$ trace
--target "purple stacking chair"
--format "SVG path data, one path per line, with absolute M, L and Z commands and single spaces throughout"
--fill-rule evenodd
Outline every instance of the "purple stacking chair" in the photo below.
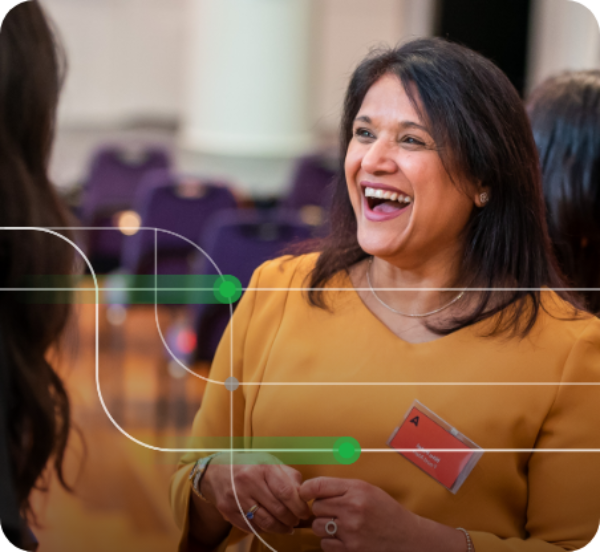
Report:
M 218 211 L 236 209 L 236 201 L 230 190 L 223 184 L 191 177 L 179 177 L 171 174 L 167 171 L 155 171 L 145 176 L 138 190 L 133 207 L 141 217 L 141 227 L 162 229 L 179 235 L 159 231 L 156 235 L 157 267 L 158 274 L 188 274 L 190 270 L 189 257 L 196 250 L 194 245 L 203 233 L 208 220 Z M 155 274 L 155 231 L 142 229 L 134 235 L 125 239 L 120 267 L 132 274 Z M 182 239 L 178 235 L 187 238 L 192 244 Z
M 95 267 L 102 271 L 107 271 L 118 265 L 124 236 L 115 227 L 114 215 L 121 211 L 131 209 L 136 192 L 142 179 L 148 172 L 160 169 L 168 169 L 171 164 L 169 154 L 164 148 L 157 146 L 150 146 L 140 150 L 132 150 L 116 145 L 109 145 L 98 150 L 93 157 L 88 178 L 84 186 L 81 209 L 81 218 L 84 226 L 108 228 L 104 230 L 89 231 L 87 242 L 87 250 Z
M 289 194 L 283 199 L 282 206 L 286 209 L 293 209 L 298 210 L 306 206 L 317 206 L 327 209 L 329 205 L 329 200 L 328 187 L 332 182 L 337 173 L 337 167 L 333 166 L 335 162 L 323 156 L 315 154 L 298 159 L 292 177 L 292 184 Z
M 240 210 L 220 213 L 210 221 L 201 244 L 208 255 L 212 258 L 223 274 L 232 275 L 239 279 L 243 287 L 247 287 L 255 269 L 266 260 L 275 258 L 286 252 L 292 244 L 307 240 L 312 237 L 313 227 L 303 223 L 295 211 L 281 211 L 263 212 L 255 210 Z M 220 304 L 195 306 L 195 322 L 197 337 L 197 344 L 194 361 L 211 361 L 230 317 L 229 306 Z M 194 266 L 194 272 L 200 274 L 218 274 L 213 265 L 205 258 L 200 256 Z

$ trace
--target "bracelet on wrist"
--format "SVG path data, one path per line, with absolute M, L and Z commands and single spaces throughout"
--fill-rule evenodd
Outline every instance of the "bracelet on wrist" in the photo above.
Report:
M 211 503 L 202 493 L 200 489 L 201 483 L 210 463 L 219 453 L 216 453 L 200 459 L 195 464 L 189 475 L 189 479 L 192 490 L 196 496 L 206 503 Z
M 462 528 L 457 528 L 457 530 L 461 532 L 465 535 L 467 546 L 467 552 L 474 552 L 474 548 L 471 537 L 469 533 L 466 529 Z

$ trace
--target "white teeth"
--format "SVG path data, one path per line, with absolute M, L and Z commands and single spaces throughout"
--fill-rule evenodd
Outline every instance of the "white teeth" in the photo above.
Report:
M 394 192 L 388 191 L 381 189 L 377 189 L 370 187 L 365 187 L 365 197 L 370 197 L 394 201 L 398 201 L 399 203 L 403 203 L 408 204 L 412 203 L 412 199 L 408 196 L 401 193 L 399 194 Z

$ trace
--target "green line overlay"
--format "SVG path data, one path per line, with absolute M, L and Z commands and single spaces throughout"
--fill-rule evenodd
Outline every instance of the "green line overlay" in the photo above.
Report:
M 191 304 L 233 304 L 240 299 L 243 289 L 239 279 L 231 275 L 140 275 L 112 274 L 98 279 L 100 304 L 119 304 L 123 305 L 160 304 L 180 305 Z M 44 304 L 96 304 L 96 296 L 93 280 L 89 277 L 55 276 L 39 276 L 27 278 L 17 292 L 20 300 L 27 303 Z
M 215 452 L 224 452 L 221 463 L 248 464 L 277 464 L 281 463 L 289 465 L 349 465 L 355 463 L 361 455 L 361 448 L 359 442 L 351 437 L 233 437 L 195 437 L 187 439 L 184 447 L 192 454 L 206 452 L 207 454 Z M 229 454 L 233 449 L 233 455 Z

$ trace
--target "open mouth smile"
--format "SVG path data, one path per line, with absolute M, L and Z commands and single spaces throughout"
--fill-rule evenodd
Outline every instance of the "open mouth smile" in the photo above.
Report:
M 410 208 L 413 202 L 413 198 L 400 191 L 390 187 L 379 185 L 370 185 L 361 182 L 363 210 L 366 218 L 371 221 L 377 222 L 389 220 L 395 218 Z

